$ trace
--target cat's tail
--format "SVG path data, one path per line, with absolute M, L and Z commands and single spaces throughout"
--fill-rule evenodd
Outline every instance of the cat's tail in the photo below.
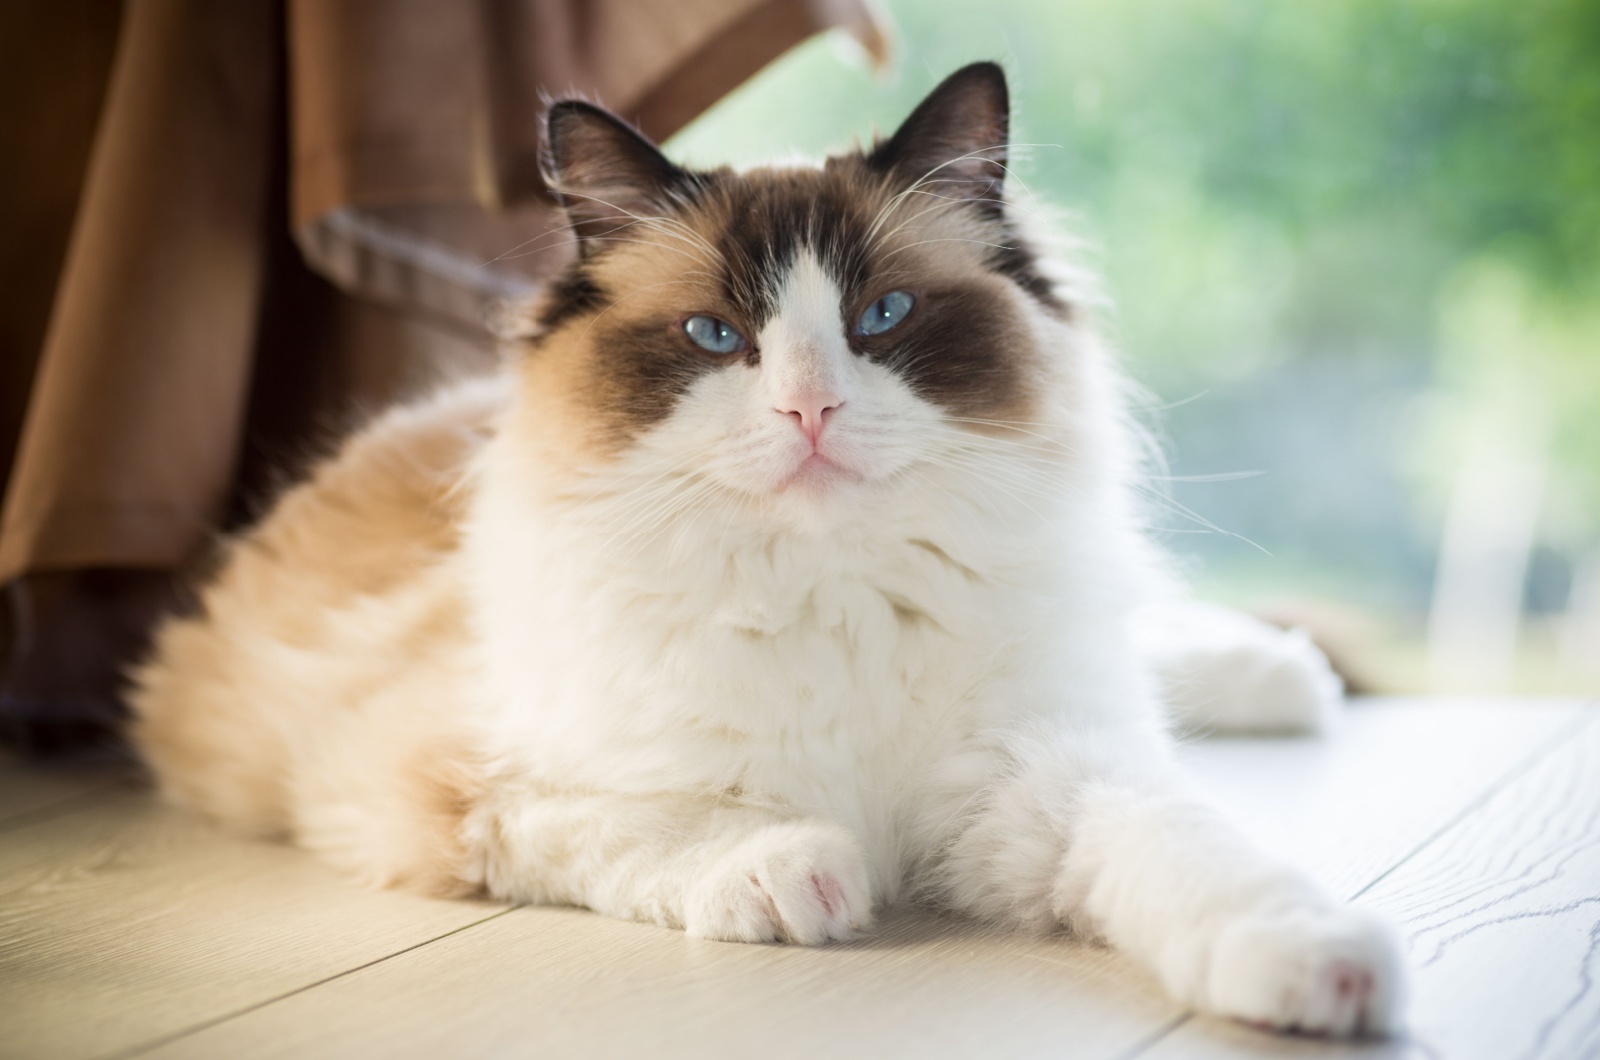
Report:
M 1135 646 L 1158 675 L 1177 730 L 1183 733 L 1297 734 L 1323 731 L 1337 717 L 1344 699 L 1344 683 L 1306 630 L 1283 630 L 1244 613 L 1218 605 L 1177 598 L 1147 605 L 1135 615 L 1132 633 Z

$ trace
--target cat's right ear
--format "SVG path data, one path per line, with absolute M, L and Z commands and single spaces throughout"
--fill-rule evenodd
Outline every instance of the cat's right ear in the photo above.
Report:
M 547 183 L 567 213 L 580 243 L 580 253 L 588 254 L 613 235 L 619 238 L 640 219 L 661 215 L 671 208 L 671 193 L 689 180 L 689 175 L 669 161 L 652 142 L 612 113 L 580 100 L 562 100 L 551 105 L 546 117 Z

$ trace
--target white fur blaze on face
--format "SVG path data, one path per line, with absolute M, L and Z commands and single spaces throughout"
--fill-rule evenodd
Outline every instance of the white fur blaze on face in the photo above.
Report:
M 840 431 L 828 429 L 835 424 L 852 396 L 859 396 L 859 374 L 844 332 L 840 290 L 812 252 L 800 252 L 778 296 L 776 313 L 757 336 L 761 356 L 761 389 L 776 415 L 790 433 L 795 462 L 791 475 L 796 484 L 820 482 L 848 469 L 832 458 L 839 447 Z
M 758 501 L 763 513 L 779 516 L 783 525 L 819 532 L 864 510 L 863 503 L 886 497 L 885 484 L 920 459 L 940 436 L 943 412 L 915 393 L 906 380 L 885 366 L 855 353 L 850 346 L 839 287 L 812 252 L 801 250 L 777 291 L 774 316 L 752 338 L 759 355 L 753 361 L 742 358 L 701 376 L 681 398 L 669 419 L 647 435 L 643 457 L 690 467 L 713 482 Z

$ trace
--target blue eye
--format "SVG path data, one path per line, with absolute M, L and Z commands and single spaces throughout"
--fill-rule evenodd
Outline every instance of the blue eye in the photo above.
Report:
M 684 322 L 683 329 L 690 340 L 703 349 L 716 354 L 733 354 L 745 348 L 744 337 L 724 321 L 707 315 L 694 315 Z
M 862 335 L 877 335 L 886 332 L 901 323 L 915 304 L 915 298 L 907 291 L 897 290 L 885 294 L 876 301 L 863 313 L 856 326 L 856 333 Z

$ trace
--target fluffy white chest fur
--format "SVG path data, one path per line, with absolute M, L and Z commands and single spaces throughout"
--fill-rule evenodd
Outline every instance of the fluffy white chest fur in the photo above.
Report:
M 288 835 L 375 882 L 579 905 L 727 940 L 814 943 L 850 936 L 908 889 L 953 911 L 1036 930 L 1070 928 L 1127 949 L 1184 1002 L 1276 1026 L 1342 1034 L 1388 1030 L 1399 1013 L 1398 959 L 1386 930 L 1252 848 L 1191 795 L 1172 765 L 1161 684 L 1223 719 L 1264 728 L 1311 723 L 1337 698 L 1336 683 L 1310 644 L 1235 616 L 1162 602 L 1172 589 L 1139 521 L 1139 457 L 1120 378 L 1100 346 L 1075 286 L 1034 253 L 1004 201 L 1007 88 L 997 67 L 982 63 L 952 75 L 887 142 L 807 169 L 700 172 L 679 169 L 619 120 L 585 103 L 558 103 L 548 119 L 554 183 L 570 213 L 580 255 L 543 301 L 533 337 L 500 378 L 463 385 L 374 421 L 237 543 L 195 615 L 167 626 L 138 682 L 138 740 L 170 794 L 247 829 Z
M 564 564 L 533 560 L 513 581 L 506 565 L 489 559 L 486 614 L 499 717 L 493 744 L 511 771 L 604 790 L 717 795 L 725 793 L 847 823 L 869 846 L 880 892 L 893 894 L 914 847 L 909 829 L 937 765 L 968 748 L 976 736 L 1023 709 L 1022 682 L 1038 647 L 1046 603 L 1031 589 L 959 564 L 913 511 L 881 526 L 816 537 L 775 537 L 729 526 L 712 513 L 667 518 L 665 532 L 654 525 L 625 566 L 577 556 L 583 543 L 537 541 L 528 554 L 564 557 Z

